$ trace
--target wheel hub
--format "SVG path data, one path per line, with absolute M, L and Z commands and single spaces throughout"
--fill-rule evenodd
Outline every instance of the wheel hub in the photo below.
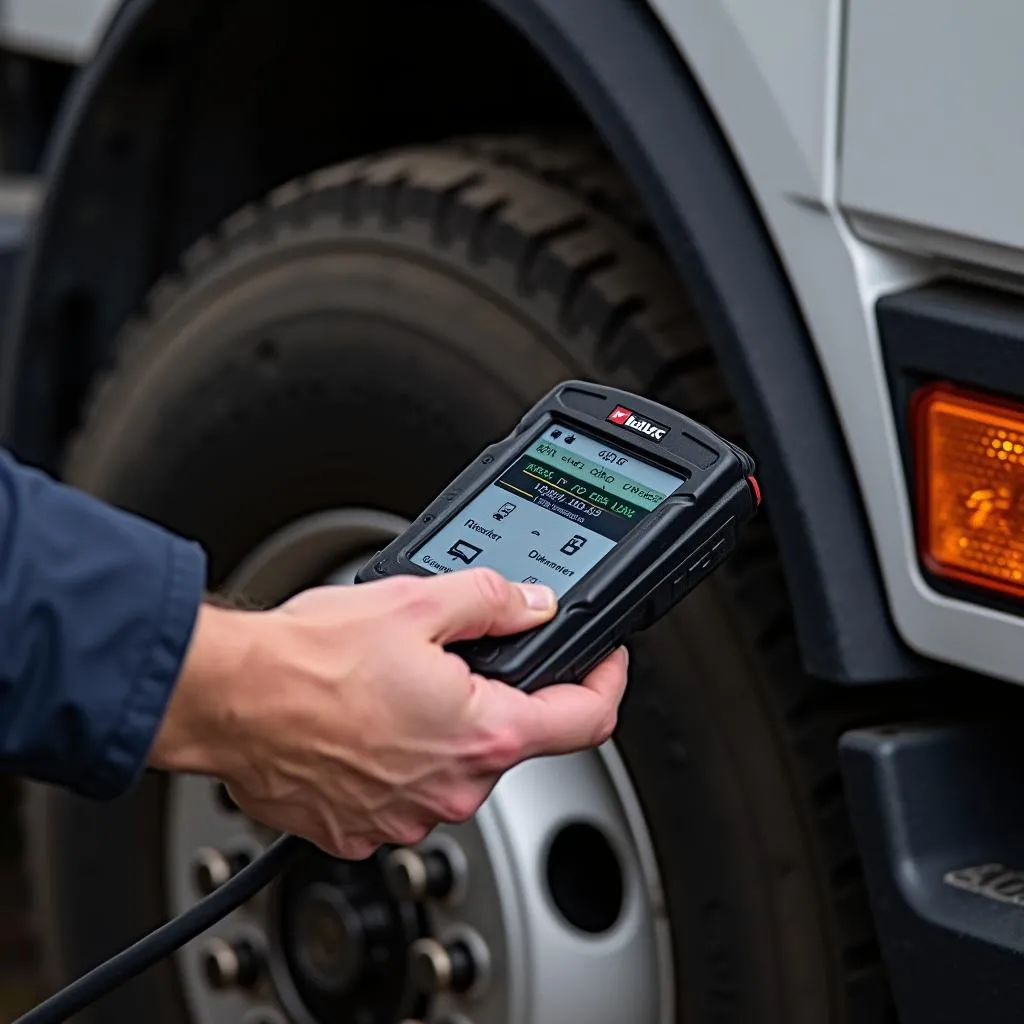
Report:
M 414 1013 L 421 1009 L 408 993 L 409 948 L 426 931 L 421 916 L 413 905 L 395 900 L 386 887 L 382 853 L 364 862 L 344 863 L 313 850 L 285 873 L 276 888 L 271 916 L 273 978 L 281 998 L 297 1019 L 306 1014 L 319 1024 L 334 1024 L 341 1019 L 371 1024 L 392 1024 L 408 1011 Z
M 313 886 L 301 894 L 292 913 L 285 914 L 285 933 L 291 932 L 291 941 L 286 941 L 286 955 L 294 967 L 293 973 L 301 986 L 311 988 L 319 994 L 330 994 L 346 990 L 361 975 L 366 957 L 367 939 L 379 937 L 372 933 L 379 929 L 384 912 L 372 905 L 361 913 L 352 904 L 345 893 L 333 887 Z
M 363 862 L 341 862 L 312 849 L 265 891 L 180 952 L 178 959 L 193 1024 L 504 1024 L 567 1024 L 585 1019 L 591 1024 L 669 1024 L 674 1018 L 670 939 L 654 858 L 638 802 L 612 744 L 595 753 L 533 760 L 506 774 L 472 822 L 438 828 L 416 849 L 383 850 Z M 314 515 L 270 539 L 241 567 L 228 588 L 271 605 L 320 582 L 349 583 L 360 566 L 406 526 L 394 516 L 356 510 Z M 167 863 L 173 914 L 182 912 L 256 856 L 274 836 L 242 816 L 220 785 L 198 777 L 182 777 L 169 785 Z

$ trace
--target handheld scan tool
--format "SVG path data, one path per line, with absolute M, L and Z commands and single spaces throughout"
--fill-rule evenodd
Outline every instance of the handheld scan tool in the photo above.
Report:
M 573 380 L 558 385 L 524 416 L 511 435 L 485 449 L 422 513 L 414 524 L 358 572 L 357 584 L 401 574 L 431 575 L 486 565 L 512 581 L 546 583 L 559 595 L 559 609 L 552 621 L 527 633 L 451 645 L 475 671 L 530 691 L 549 684 L 580 679 L 631 634 L 655 623 L 727 557 L 736 545 L 741 527 L 754 515 L 761 498 L 750 455 L 683 414 L 622 390 Z

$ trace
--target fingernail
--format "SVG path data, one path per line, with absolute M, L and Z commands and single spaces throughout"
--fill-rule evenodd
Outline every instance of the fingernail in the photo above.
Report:
M 556 596 L 553 590 L 547 586 L 531 584 L 521 584 L 520 588 L 526 604 L 529 609 L 537 611 L 547 611 L 554 607 L 556 600 Z
M 621 649 L 623 654 L 624 663 L 624 667 L 628 668 L 629 663 L 630 659 L 630 654 L 628 649 L 624 645 Z

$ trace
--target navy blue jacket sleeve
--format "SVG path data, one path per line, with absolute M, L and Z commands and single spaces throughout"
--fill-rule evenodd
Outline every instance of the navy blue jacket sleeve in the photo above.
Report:
M 0 449 L 0 770 L 61 786 L 96 799 L 114 798 L 129 789 L 143 770 L 153 740 L 177 678 L 204 593 L 207 560 L 201 548 L 145 520 L 112 507 L 20 463 Z

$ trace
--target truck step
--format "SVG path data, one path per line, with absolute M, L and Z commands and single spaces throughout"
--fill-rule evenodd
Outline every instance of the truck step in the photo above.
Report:
M 1015 728 L 978 725 L 902 725 L 852 731 L 841 739 L 841 764 L 885 964 L 888 969 L 901 1024 L 1019 1024 L 1024 1018 L 1024 744 Z

